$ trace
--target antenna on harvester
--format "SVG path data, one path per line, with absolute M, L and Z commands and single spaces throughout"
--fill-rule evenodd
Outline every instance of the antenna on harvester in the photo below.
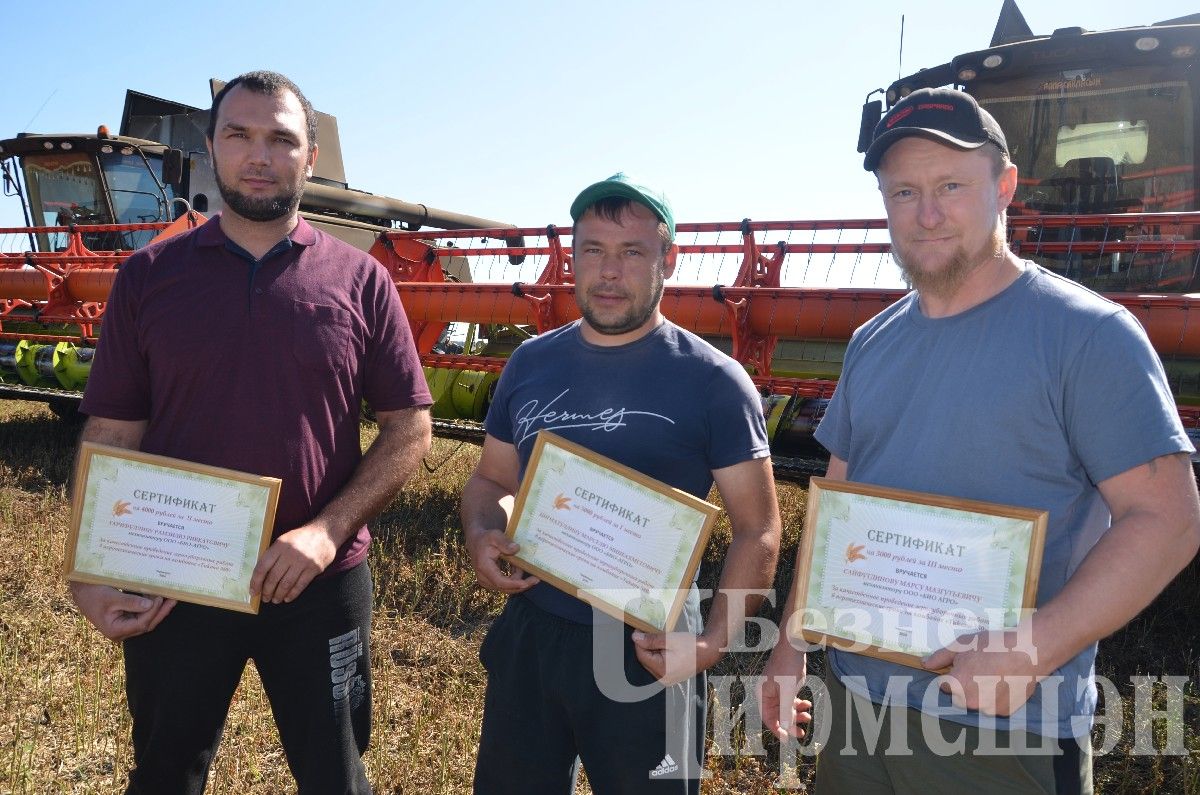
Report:
M 899 52 L 898 73 L 897 80 L 903 77 L 902 65 L 903 59 L 904 32 L 905 24 L 905 17 L 902 13 L 901 19 L 900 38 Z

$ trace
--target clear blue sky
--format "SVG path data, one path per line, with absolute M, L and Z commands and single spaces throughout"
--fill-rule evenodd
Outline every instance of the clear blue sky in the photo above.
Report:
M 667 191 L 681 221 L 854 217 L 878 217 L 883 213 L 872 181 L 855 150 L 860 108 L 866 93 L 897 78 L 901 13 L 906 16 L 903 69 L 906 74 L 988 45 L 1002 0 L 952 4 L 930 0 L 835 2 L 684 1 L 510 2 L 261 2 L 250 0 L 117 6 L 108 3 L 68 2 L 55 6 L 2 0 L 7 71 L 0 89 L 0 138 L 20 132 L 91 132 L 101 123 L 118 128 L 126 88 L 203 107 L 209 104 L 208 80 L 258 68 L 276 69 L 295 79 L 317 108 L 338 117 L 347 177 L 351 187 L 527 226 L 570 223 L 566 209 L 578 189 L 621 169 Z M 1151 23 L 1200 10 L 1178 0 L 1079 4 L 1018 0 L 1035 34 L 1077 24 L 1092 30 Z M 0 197 L 0 227 L 21 223 L 16 200 Z

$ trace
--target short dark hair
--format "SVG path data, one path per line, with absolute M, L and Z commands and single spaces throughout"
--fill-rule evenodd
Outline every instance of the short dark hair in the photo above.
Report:
M 252 92 L 268 96 L 276 96 L 286 91 L 293 93 L 299 101 L 305 115 L 308 144 L 310 151 L 317 145 L 317 115 L 311 104 L 295 83 L 281 73 L 265 70 L 259 70 L 241 74 L 223 86 L 214 98 L 211 106 L 206 136 L 211 141 L 215 137 L 218 112 L 221 103 L 227 94 L 236 87 L 240 86 Z
M 582 211 L 580 217 L 590 211 L 599 217 L 617 224 L 621 223 L 623 215 L 635 204 L 655 212 L 652 208 L 628 198 L 617 196 L 609 196 L 598 200 Z M 670 250 L 673 241 L 667 224 L 660 220 L 658 227 L 658 231 L 662 244 L 663 254 Z

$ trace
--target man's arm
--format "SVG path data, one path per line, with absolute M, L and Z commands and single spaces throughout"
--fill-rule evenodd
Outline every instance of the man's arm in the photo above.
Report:
M 800 572 L 800 550 L 798 549 L 793 577 L 783 611 L 779 637 L 764 669 L 759 691 L 759 702 L 762 721 L 771 733 L 783 740 L 789 736 L 803 737 L 805 732 L 801 725 L 811 722 L 811 702 L 795 698 L 806 677 L 806 651 L 794 645 L 788 634 L 788 627 L 795 613 L 796 579 Z M 829 480 L 845 481 L 847 466 L 844 460 L 832 455 L 825 476 Z
M 428 406 L 375 413 L 380 433 L 367 450 L 349 480 L 338 493 L 310 522 L 280 535 L 268 548 L 256 566 L 250 583 L 251 591 L 260 593 L 263 601 L 276 603 L 293 601 L 334 559 L 338 548 L 388 504 L 415 470 L 431 444 L 431 422 Z
M 953 694 L 957 704 L 992 714 L 1011 714 L 1031 696 L 1036 680 L 1048 675 L 1084 649 L 1122 627 L 1148 605 L 1195 554 L 1200 544 L 1200 503 L 1188 454 L 1165 455 L 1101 482 L 1098 487 L 1112 514 L 1112 524 L 1060 592 L 1023 622 L 1025 631 L 989 632 L 979 639 L 980 650 L 957 652 L 943 648 L 926 659 L 926 668 L 935 669 L 951 666 L 950 675 L 958 679 L 963 692 Z M 995 693 L 981 692 L 975 678 L 983 676 L 1014 677 L 1008 682 L 1002 681 Z M 1021 637 L 1032 637 L 1034 656 L 1015 646 Z
M 461 500 L 461 518 L 465 540 L 479 583 L 487 589 L 513 594 L 527 590 L 540 581 L 514 568 L 507 574 L 501 566 L 501 556 L 515 554 L 520 546 L 504 535 L 513 506 L 514 495 L 518 489 L 519 458 L 515 446 L 486 435 L 479 462 L 464 488 Z
M 781 528 L 771 463 L 768 456 L 716 470 L 713 475 L 731 522 L 732 538 L 721 574 L 718 590 L 711 604 L 706 628 L 699 637 L 682 631 L 662 634 L 633 633 L 637 656 L 644 667 L 665 684 L 680 682 L 713 665 L 722 658 L 731 640 L 741 637 L 744 617 L 756 613 L 763 596 L 745 594 L 750 590 L 764 590 L 770 587 L 777 562 Z M 730 609 L 730 599 L 745 600 L 740 609 Z
M 103 634 L 111 640 L 118 641 L 147 632 L 155 628 L 176 604 L 175 600 L 158 597 L 147 597 L 123 592 L 110 586 L 71 582 L 69 586 L 72 598 L 82 614 Z M 92 416 L 87 419 L 79 440 L 134 450 L 138 449 L 147 425 L 146 421 L 122 421 Z M 68 492 L 74 495 L 74 482 Z

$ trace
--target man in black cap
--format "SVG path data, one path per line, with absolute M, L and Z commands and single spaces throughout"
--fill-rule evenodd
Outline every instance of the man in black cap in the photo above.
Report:
M 735 639 L 746 612 L 756 610 L 771 579 L 778 551 L 780 528 L 762 407 L 746 371 L 732 359 L 664 318 L 659 307 L 664 281 L 675 267 L 674 218 L 665 196 L 618 175 L 585 188 L 572 204 L 574 292 L 583 318 L 522 344 L 505 367 L 487 418 L 484 451 L 462 497 L 463 528 L 478 580 L 485 587 L 512 595 L 480 647 L 488 681 L 474 787 L 482 795 L 570 795 L 580 759 L 595 793 L 697 793 L 702 770 L 706 695 L 704 671 L 717 662 Z M 538 431 L 551 431 L 683 491 L 705 499 L 715 481 L 730 519 L 732 537 L 706 627 L 701 633 L 698 591 L 692 586 L 677 631 L 658 634 L 636 632 L 548 583 L 501 568 L 501 557 L 519 550 L 503 533 Z M 646 558 L 653 559 L 654 522 L 646 525 Z
M 1121 627 L 1148 604 L 1195 553 L 1200 535 L 1200 507 L 1188 455 L 1193 449 L 1182 428 L 1159 359 L 1129 311 L 1015 254 L 1006 245 L 1005 213 L 1018 184 L 1003 132 L 971 96 L 958 91 L 924 89 L 903 98 L 877 125 L 864 164 L 879 179 L 895 258 L 914 291 L 857 330 L 847 350 L 840 383 L 816 436 L 832 452 L 828 477 L 1049 511 L 1035 613 L 1015 628 L 965 636 L 925 658 L 925 671 L 833 649 L 828 650 L 825 683 L 832 701 L 817 735 L 830 731 L 817 769 L 820 792 L 1028 792 L 1091 792 L 1090 730 L 1096 699 L 1093 665 L 1098 640 Z M 786 676 L 804 678 L 805 653 L 783 637 L 768 662 L 763 693 L 763 722 L 782 738 L 803 735 L 810 705 L 780 688 Z

